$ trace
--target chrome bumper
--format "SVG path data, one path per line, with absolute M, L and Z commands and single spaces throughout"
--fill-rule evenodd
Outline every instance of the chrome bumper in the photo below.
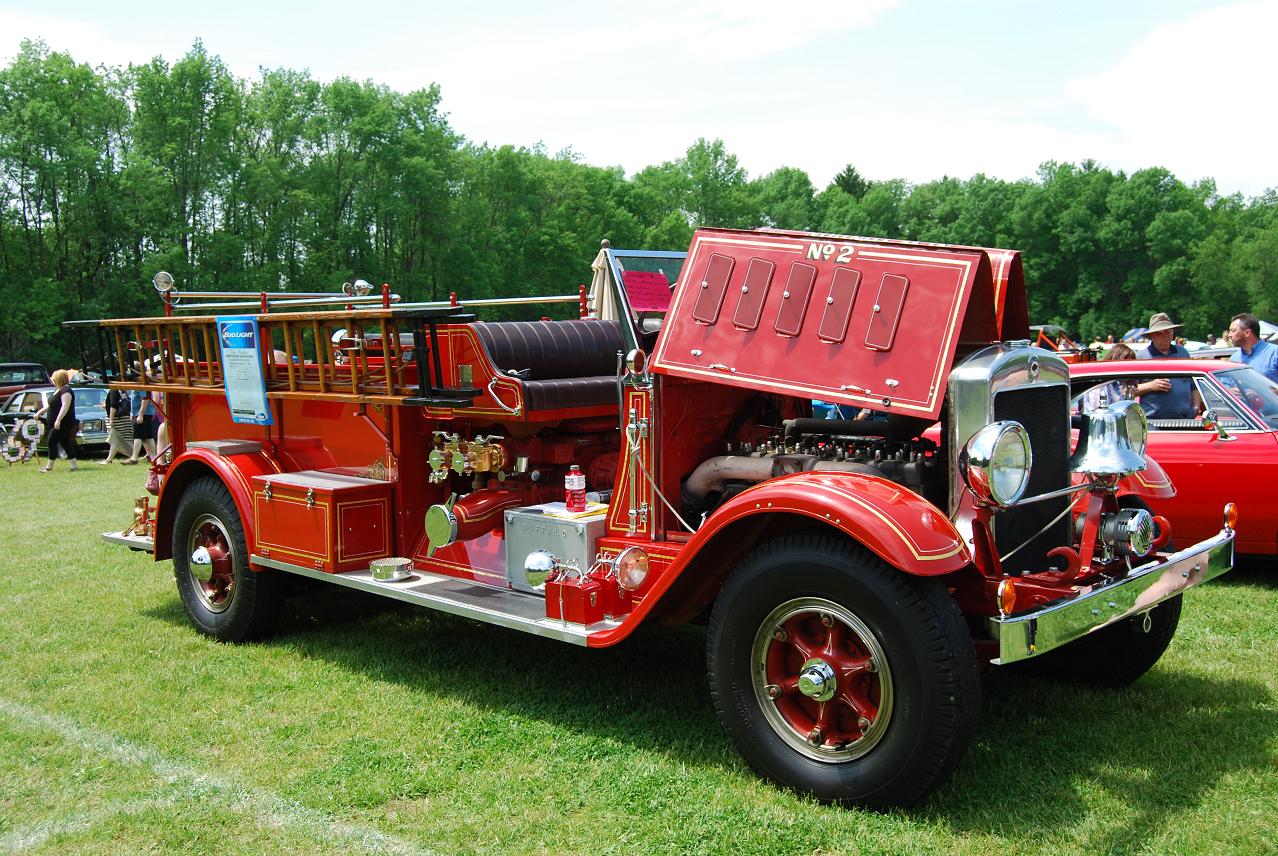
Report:
M 1124 578 L 1100 585 L 1071 600 L 1027 613 L 989 619 L 989 629 L 999 648 L 999 657 L 991 662 L 1000 665 L 1027 659 L 1050 651 L 1124 618 L 1144 612 L 1187 589 L 1208 581 L 1230 570 L 1233 565 L 1235 532 L 1225 528 L 1218 535 L 1171 555 L 1165 562 L 1156 562 L 1136 567 Z

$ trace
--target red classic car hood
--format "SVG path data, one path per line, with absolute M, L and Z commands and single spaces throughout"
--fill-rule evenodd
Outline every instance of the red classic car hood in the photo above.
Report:
M 653 358 L 653 372 L 938 419 L 956 351 L 1028 334 L 1024 282 L 1018 252 L 789 232 L 700 229 L 695 234 Z

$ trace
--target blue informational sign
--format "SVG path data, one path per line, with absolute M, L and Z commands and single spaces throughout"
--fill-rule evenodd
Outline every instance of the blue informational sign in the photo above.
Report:
M 216 318 L 217 331 L 223 369 L 225 391 L 233 422 L 242 424 L 273 425 L 273 415 L 266 397 L 262 363 L 259 325 L 253 316 L 222 316 Z

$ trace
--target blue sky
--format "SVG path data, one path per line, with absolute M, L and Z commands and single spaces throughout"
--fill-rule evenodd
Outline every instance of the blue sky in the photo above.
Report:
M 1188 0 L 1040 3 L 999 0 L 851 0 L 790 5 L 756 0 L 663 0 L 613 7 L 598 2 L 445 4 L 394 2 L 225 2 L 198 7 L 154 2 L 64 0 L 46 10 L 0 0 L 0 61 L 9 62 L 22 38 L 38 38 L 84 62 L 120 65 L 180 57 L 198 37 L 239 76 L 252 79 L 261 67 L 308 68 L 314 77 L 370 79 L 404 91 L 439 83 L 453 129 L 477 142 L 572 149 L 586 163 L 623 166 L 628 173 L 681 155 L 698 137 L 721 138 L 753 177 L 785 165 L 803 168 L 820 188 L 847 162 L 872 179 L 903 178 L 914 182 L 979 173 L 1010 179 L 1032 176 L 1041 161 L 1094 159 L 1117 170 L 1163 165 L 1188 182 L 1213 177 L 1221 193 L 1257 194 L 1278 186 L 1273 154 L 1278 127 L 1272 89 L 1278 78 L 1278 0 L 1229 3 Z

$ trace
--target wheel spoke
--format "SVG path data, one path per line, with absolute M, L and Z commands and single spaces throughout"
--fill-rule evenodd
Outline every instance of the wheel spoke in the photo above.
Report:
M 835 621 L 828 629 L 826 640 L 822 652 L 827 661 L 839 661 L 846 655 L 844 645 L 846 637 L 846 628 L 842 623 Z
M 858 717 L 863 717 L 873 722 L 878 712 L 878 706 L 850 688 L 842 692 L 836 697 L 855 712 Z
M 784 624 L 783 628 L 788 637 L 788 643 L 796 652 L 802 661 L 814 656 L 815 644 L 808 637 L 805 625 L 806 616 L 800 614 Z

